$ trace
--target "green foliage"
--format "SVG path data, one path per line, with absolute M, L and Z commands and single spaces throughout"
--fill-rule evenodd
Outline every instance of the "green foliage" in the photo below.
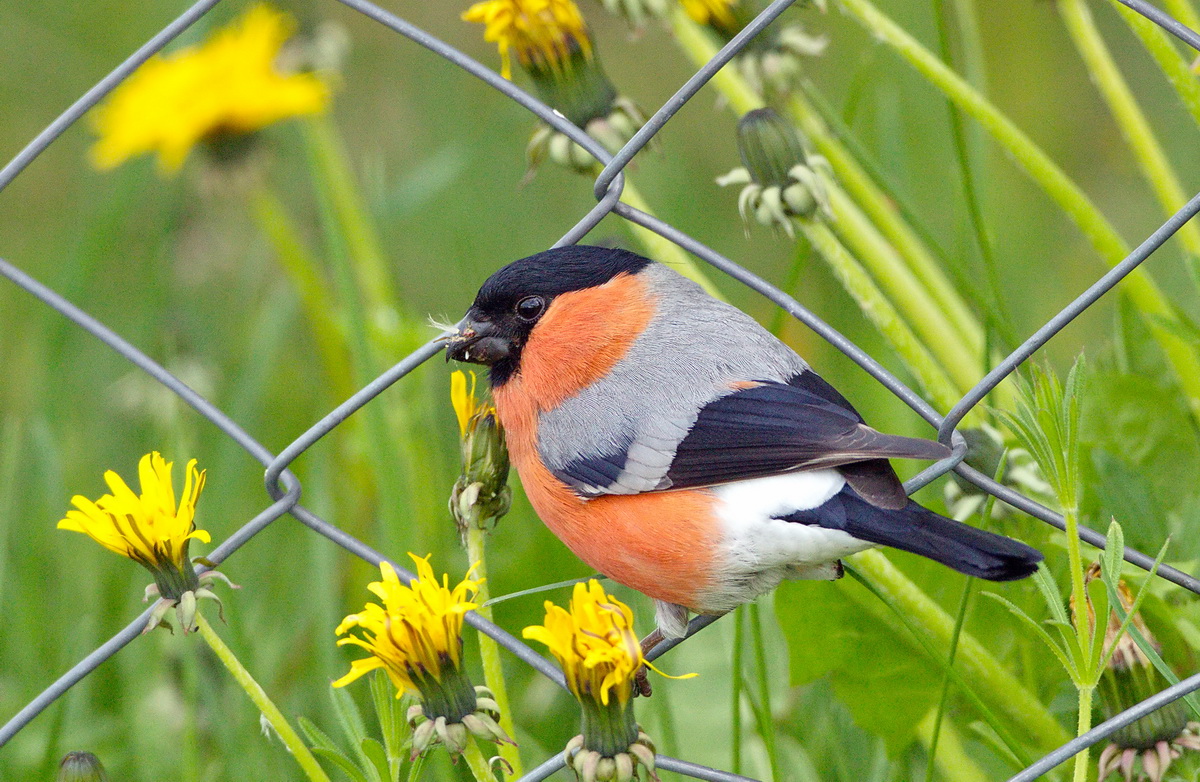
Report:
M 935 704 L 940 672 L 919 649 L 914 649 L 904 630 L 880 621 L 878 613 L 869 609 L 870 594 L 858 583 L 831 585 L 821 582 L 788 582 L 781 586 L 776 597 L 776 614 L 789 644 L 789 669 L 792 686 L 803 685 L 828 676 L 835 693 L 861 727 L 882 738 L 893 753 L 912 742 L 918 723 Z M 858 593 L 856 599 L 845 593 Z
M 409 698 L 398 699 L 385 674 L 377 671 L 370 678 L 371 700 L 380 738 L 376 738 L 368 728 L 361 712 L 349 692 L 340 688 L 329 688 L 332 709 L 347 745 L 340 745 L 308 718 L 300 717 L 300 726 L 314 753 L 342 772 L 353 782 L 398 782 L 411 745 L 404 711 L 411 702 Z M 410 766 L 420 766 L 422 760 L 411 761 Z M 348 753 L 343 746 L 351 747 Z
M 340 15 L 356 44 L 330 118 L 263 134 L 261 148 L 275 163 L 253 170 L 252 185 L 194 160 L 180 179 L 161 181 L 143 161 L 104 175 L 83 168 L 86 131 L 71 132 L 0 197 L 0 254 L 42 279 L 175 371 L 269 447 L 277 449 L 429 336 L 425 317 L 457 318 L 484 277 L 504 261 L 545 248 L 595 203 L 587 183 L 547 168 L 521 189 L 529 116 L 515 105 L 355 16 Z M 895 307 L 916 334 L 962 338 L 970 360 L 948 361 L 947 341 L 929 352 L 961 386 L 994 358 L 979 347 L 975 312 L 987 311 L 993 330 L 1027 334 L 1099 273 L 1069 235 L 1069 214 L 1111 261 L 1123 242 L 1097 211 L 1118 204 L 1121 233 L 1144 236 L 1159 214 L 1116 158 L 1097 176 L 1096 153 L 1115 143 L 1101 106 L 1089 104 L 1087 75 L 1046 28 L 1045 14 L 981 8 L 987 60 L 1006 66 L 971 83 L 1047 146 L 1016 152 L 1058 204 L 1015 177 L 983 141 L 944 122 L 945 100 L 842 15 L 801 17 L 832 38 L 802 91 L 835 127 L 834 142 L 814 136 L 855 214 L 888 264 L 907 264 L 937 304 Z M 740 716 L 742 773 L 765 779 L 773 764 L 784 781 L 891 782 L 923 778 L 928 765 L 946 779 L 1003 778 L 1038 749 L 985 685 L 964 674 L 970 654 L 948 667 L 948 645 L 885 591 L 850 581 L 784 584 L 763 619 L 731 705 L 728 619 L 663 662 L 672 670 L 702 670 L 701 681 L 657 684 L 669 707 L 639 703 L 641 718 L 658 736 L 677 723 L 676 751 L 689 760 L 728 768 L 731 712 Z M 219 541 L 268 504 L 258 462 L 109 352 L 10 285 L 0 288 L 0 612 L 0 720 L 139 612 L 142 575 L 52 529 L 73 493 L 95 494 L 103 468 L 125 472 L 151 448 L 179 460 L 195 455 L 211 473 L 199 520 Z M 1087 345 L 1090 358 L 1062 382 L 1039 364 L 1023 401 L 991 400 L 1041 463 L 1074 523 L 1112 524 L 1101 580 L 1077 594 L 1105 616 L 1120 569 L 1120 541 L 1164 555 L 1188 569 L 1200 558 L 1200 452 L 1193 409 L 1174 378 L 1181 352 L 1200 349 L 1189 315 L 1174 308 L 1147 313 L 1144 283 L 1140 300 L 1114 309 L 1108 298 L 1051 344 L 1052 361 Z M 380 675 L 368 692 L 325 694 L 349 659 L 332 644 L 336 620 L 359 605 L 372 569 L 283 517 L 222 568 L 246 588 L 227 600 L 229 642 L 291 719 L 295 717 L 325 768 L 354 782 L 467 778 L 443 759 L 407 764 L 407 722 Z M 256 713 L 189 637 L 142 637 L 0 751 L 0 778 L 44 779 L 65 750 L 92 747 L 118 778 L 136 781 L 294 778 L 295 765 L 278 743 L 262 738 Z M 296 461 L 306 505 L 395 558 L 428 551 L 453 575 L 467 568 L 444 504 L 456 475 L 456 436 L 443 366 L 431 362 L 388 391 Z M 734 116 L 706 110 L 701 96 L 629 175 L 660 215 L 788 290 L 907 380 L 915 379 L 830 272 L 804 246 L 743 233 L 732 200 L 711 187 L 712 178 L 735 163 Z M 163 19 L 131 3 L 0 4 L 1 82 L 0 148 L 16 150 L 98 73 L 157 30 Z M 1035 581 L 998 587 L 1003 601 L 975 601 L 961 627 L 1042 708 L 1063 716 L 1071 678 L 1085 685 L 1105 661 L 1097 634 L 1084 638 L 1070 620 L 1059 584 L 1082 574 L 1077 539 L 1068 575 L 1060 536 L 1019 517 L 1005 531 L 1044 546 L 1049 559 Z M 589 574 L 541 525 L 518 490 L 512 512 L 496 530 L 488 561 L 497 622 L 511 630 L 541 619 L 540 586 Z M 594 6 L 583 5 L 621 89 L 650 107 L 692 71 L 662 30 L 652 26 L 639 44 L 612 33 Z M 538 676 L 504 657 L 522 749 L 528 759 L 549 757 L 578 729 L 574 704 Z M 928 435 L 910 411 L 793 323 L 781 332 L 881 430 Z M 1147 577 L 1136 600 L 1165 648 L 1154 660 L 1191 664 L 1200 645 L 1200 602 Z M 1161 136 L 1189 182 L 1193 123 L 1168 91 L 1136 91 L 1156 123 L 1190 130 Z M 919 595 L 952 614 L 962 577 L 909 556 L 888 554 Z M 478 47 L 477 33 L 454 24 L 454 9 L 434 2 L 398 10 L 462 47 Z M 1190 292 L 1196 264 L 1168 246 L 1148 265 L 1163 293 Z M 932 764 L 926 729 L 947 682 L 946 741 Z M 931 27 L 923 5 L 891 3 L 918 39 Z M 730 299 L 764 320 L 774 313 L 751 292 L 724 284 Z M 898 291 L 883 265 L 864 265 L 879 291 Z M 919 320 L 931 305 L 950 314 L 952 331 Z M 183 43 L 236 13 L 222 7 Z M 645 622 L 650 603 L 619 589 Z M 959 185 L 970 180 L 980 189 L 967 209 Z M 618 224 L 610 219 L 588 241 L 604 241 Z M 297 4 L 311 17 L 332 12 L 315 3 Z M 983 292 L 975 268 L 996 271 Z
M 1079 446 L 1080 419 L 1086 364 L 1082 354 L 1073 366 L 1064 383 L 1050 370 L 1032 364 L 1029 370 L 1031 382 L 1022 383 L 1014 412 L 998 411 L 1002 420 L 1027 448 L 1056 492 L 1060 505 L 1065 512 L 1077 509 L 1081 492 Z

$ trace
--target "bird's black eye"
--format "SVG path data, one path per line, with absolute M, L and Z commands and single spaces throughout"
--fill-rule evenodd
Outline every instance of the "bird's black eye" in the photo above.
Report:
M 534 321 L 542 314 L 545 309 L 546 304 L 544 299 L 540 296 L 535 295 L 526 297 L 517 302 L 515 309 L 516 315 L 526 321 Z

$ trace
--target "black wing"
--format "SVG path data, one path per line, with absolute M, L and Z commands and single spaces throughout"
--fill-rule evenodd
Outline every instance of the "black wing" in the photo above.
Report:
M 836 467 L 860 497 L 879 508 L 904 509 L 909 501 L 887 458 L 941 459 L 951 452 L 937 442 L 883 434 L 865 425 L 850 403 L 816 374 L 807 370 L 785 383 L 765 380 L 707 403 L 682 440 L 640 437 L 630 442 L 615 443 L 607 452 L 578 457 L 553 473 L 585 497 L 700 487 L 806 469 Z
M 679 445 L 667 474 L 670 489 L 705 486 L 799 470 L 854 465 L 843 470 L 851 484 L 889 504 L 899 502 L 904 493 L 894 496 L 899 483 L 885 459 L 894 458 L 940 459 L 949 455 L 949 449 L 933 441 L 883 434 L 867 426 L 844 398 L 812 372 L 805 372 L 790 383 L 768 382 L 721 397 L 705 406 L 688 434 Z

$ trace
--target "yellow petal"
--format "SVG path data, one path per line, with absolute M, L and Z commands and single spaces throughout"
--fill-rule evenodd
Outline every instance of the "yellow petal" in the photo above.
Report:
M 362 659 L 351 662 L 351 670 L 344 676 L 332 682 L 332 687 L 341 687 L 356 680 L 365 674 L 373 670 L 384 667 L 384 663 L 376 657 Z

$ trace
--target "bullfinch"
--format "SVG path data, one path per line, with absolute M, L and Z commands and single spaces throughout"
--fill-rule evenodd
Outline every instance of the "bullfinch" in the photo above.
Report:
M 909 500 L 888 458 L 941 459 L 950 451 L 936 442 L 881 433 L 866 425 L 850 403 L 789 348 L 741 310 L 715 299 L 668 267 L 622 249 L 570 245 L 505 265 L 484 283 L 448 349 L 448 358 L 488 366 L 495 406 L 525 492 L 540 518 L 575 554 L 597 571 L 654 599 L 659 633 L 669 639 L 685 634 L 688 611 L 718 615 L 773 589 L 784 579 L 834 579 L 841 575 L 840 558 L 882 544 L 925 556 L 971 576 L 1002 582 L 1033 574 L 1042 554 L 1025 544 L 945 518 Z

